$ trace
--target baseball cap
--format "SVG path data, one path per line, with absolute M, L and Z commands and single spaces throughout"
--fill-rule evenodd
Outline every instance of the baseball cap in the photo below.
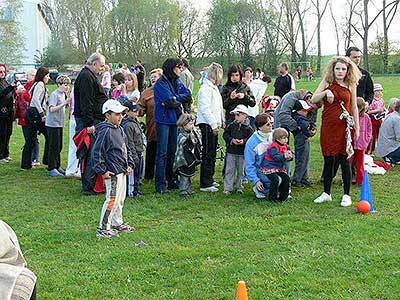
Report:
M 116 113 L 120 113 L 126 110 L 128 110 L 128 108 L 122 105 L 119 101 L 111 99 L 105 102 L 102 107 L 102 113 L 105 114 L 105 113 L 110 111 Z
M 239 113 L 239 112 L 243 113 L 248 114 L 248 110 L 246 106 L 242 104 L 238 104 L 240 105 L 237 105 L 235 109 L 230 112 L 232 114 Z
M 383 91 L 383 88 L 381 84 L 377 83 L 375 83 L 374 86 L 374 91 Z
M 306 110 L 311 110 L 312 108 L 306 101 L 302 100 L 299 100 L 295 102 L 294 108 L 296 111 L 303 110 L 303 109 Z
M 128 110 L 132 112 L 136 112 L 140 110 L 141 109 L 140 105 L 139 105 L 128 100 L 129 101 L 124 101 L 123 104 Z

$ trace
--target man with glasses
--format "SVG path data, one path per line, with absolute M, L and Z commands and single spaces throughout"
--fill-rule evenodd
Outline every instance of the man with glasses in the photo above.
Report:
M 90 145 L 94 145 L 95 137 L 96 125 L 104 120 L 102 112 L 102 106 L 108 99 L 101 84 L 98 79 L 97 76 L 104 71 L 105 63 L 105 57 L 99 53 L 93 53 L 87 60 L 86 65 L 81 71 L 76 79 L 74 87 L 75 105 L 74 115 L 76 122 L 76 135 L 85 129 L 90 138 Z M 91 147 L 89 147 L 86 157 L 82 158 L 80 162 L 80 166 L 85 168 L 82 173 L 82 195 L 93 195 L 97 193 L 94 190 L 97 175 L 92 168 Z

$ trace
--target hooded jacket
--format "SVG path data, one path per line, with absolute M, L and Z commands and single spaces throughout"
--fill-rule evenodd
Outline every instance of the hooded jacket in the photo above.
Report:
M 13 115 L 14 109 L 15 87 L 12 86 L 8 84 L 8 82 L 4 79 L 0 79 L 0 117 L 10 117 Z
M 242 104 L 248 107 L 254 107 L 256 104 L 255 98 L 248 85 L 244 83 L 240 80 L 240 81 L 234 83 L 228 78 L 227 84 L 223 87 L 222 96 L 223 102 L 223 106 L 225 110 L 225 119 L 232 121 L 234 120 L 234 115 L 230 114 L 230 113 L 237 105 Z M 233 99 L 229 98 L 231 94 L 235 89 L 237 93 L 244 93 L 244 98 L 242 99 L 237 98 Z
M 116 175 L 126 172 L 129 165 L 133 169 L 134 165 L 128 144 L 128 140 L 126 134 L 121 126 L 116 126 L 106 121 L 104 121 L 97 125 L 96 130 L 97 136 L 92 150 L 93 168 L 97 174 L 101 174 L 102 175 L 108 171 L 112 172 Z
M 135 165 L 138 166 L 140 158 L 144 150 L 143 133 L 139 121 L 135 118 L 130 117 L 126 115 L 122 120 L 121 125 L 123 128 L 128 140 L 128 147 L 131 151 L 132 159 Z

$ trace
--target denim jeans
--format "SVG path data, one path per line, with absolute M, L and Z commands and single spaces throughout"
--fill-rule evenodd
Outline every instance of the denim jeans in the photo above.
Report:
M 169 185 L 172 185 L 174 180 L 173 167 L 177 145 L 177 125 L 156 124 L 157 138 L 156 164 L 155 177 L 155 187 L 157 191 L 161 191 L 166 189 L 166 179 Z
M 400 147 L 398 148 L 394 151 L 390 153 L 386 156 L 392 163 L 396 164 L 400 162 Z

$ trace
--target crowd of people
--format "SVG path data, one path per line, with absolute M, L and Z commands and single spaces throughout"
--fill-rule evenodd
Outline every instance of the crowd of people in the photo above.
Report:
M 243 193 L 244 181 L 251 181 L 256 198 L 280 202 L 289 200 L 292 186 L 301 188 L 312 185 L 309 175 L 311 139 L 320 131 L 320 141 L 324 163 L 322 176 L 323 192 L 313 202 L 320 203 L 332 200 L 331 189 L 332 182 L 340 165 L 343 184 L 342 207 L 352 205 L 350 194 L 351 183 L 361 184 L 364 172 L 364 154 L 375 154 L 391 165 L 400 164 L 400 101 L 396 98 L 391 99 L 387 110 L 383 100 L 383 86 L 378 83 L 373 84 L 370 74 L 359 66 L 362 51 L 352 46 L 344 56 L 332 58 L 316 91 L 296 90 L 296 83 L 286 63 L 279 65 L 279 76 L 275 79 L 273 95 L 264 96 L 271 78 L 259 69 L 254 73 L 251 67 L 243 69 L 236 65 L 231 66 L 227 73 L 227 82 L 223 82 L 224 72 L 221 64 L 213 63 L 201 71 L 196 114 L 192 113 L 194 77 L 187 59 L 167 58 L 162 67 L 150 71 L 150 85 L 145 86 L 146 71 L 140 60 L 130 68 L 122 64 L 115 70 L 105 62 L 105 57 L 98 52 L 91 55 L 77 77 L 73 89 L 69 92 L 71 80 L 62 74 L 56 79 L 57 89 L 48 95 L 49 70 L 44 67 L 29 72 L 30 80 L 24 86 L 6 81 L 7 66 L 0 64 L 0 163 L 4 164 L 10 161 L 9 144 L 15 117 L 21 126 L 25 140 L 21 161 L 21 170 L 28 171 L 40 162 L 38 155 L 38 134 L 43 134 L 45 142 L 41 163 L 47 166 L 49 177 L 70 176 L 81 178 L 83 195 L 95 195 L 106 192 L 106 199 L 102 208 L 97 236 L 112 237 L 134 229 L 123 221 L 122 210 L 125 197 L 143 196 L 139 183 L 142 179 L 153 180 L 156 193 L 165 194 L 176 188 L 182 196 L 194 195 L 191 178 L 196 174 L 196 167 L 200 165 L 200 191 L 212 193 L 222 189 L 224 194 Z M 223 182 L 218 183 L 214 176 L 219 135 L 225 140 L 226 150 L 223 171 Z M 68 168 L 62 169 L 61 155 L 67 106 L 69 110 L 69 131 Z M 316 128 L 317 112 L 323 106 L 321 128 Z M 293 135 L 294 149 L 289 148 L 289 135 Z M 292 173 L 292 160 L 296 164 Z M 144 116 L 145 124 L 139 120 Z

